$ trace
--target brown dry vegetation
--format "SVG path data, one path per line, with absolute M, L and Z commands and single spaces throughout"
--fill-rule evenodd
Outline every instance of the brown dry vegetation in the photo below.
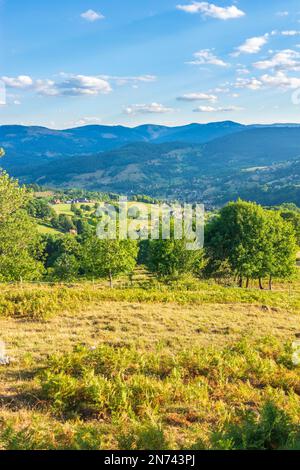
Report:
M 223 435 L 219 444 L 214 444 L 210 437 L 213 432 L 225 430 L 226 423 L 239 421 L 239 413 L 251 410 L 263 416 L 262 408 L 271 400 L 285 412 L 293 425 L 299 425 L 300 405 L 300 382 L 299 367 L 293 371 L 280 365 L 285 343 L 291 343 L 300 332 L 299 285 L 296 280 L 293 285 L 277 284 L 275 293 L 225 288 L 209 283 L 186 284 L 175 287 L 145 290 L 141 287 L 109 290 L 89 284 L 79 286 L 57 287 L 7 286 L 2 289 L 0 325 L 0 339 L 5 341 L 12 362 L 8 367 L 0 367 L 0 447 L 5 448 L 188 448 L 195 446 L 230 447 Z M 56 402 L 50 392 L 45 396 L 41 395 L 40 370 L 50 366 L 49 373 L 55 375 L 48 362 L 48 355 L 70 353 L 79 344 L 95 348 L 104 345 L 115 348 L 133 348 L 146 358 L 153 353 L 159 362 L 161 357 L 177 358 L 186 351 L 206 351 L 213 347 L 213 359 L 207 373 L 199 379 L 204 388 L 199 397 L 194 378 L 176 380 L 177 391 L 186 388 L 187 396 L 173 406 L 168 405 L 167 389 L 172 385 L 159 377 L 153 385 L 156 395 L 163 394 L 157 405 L 142 402 L 143 413 L 133 416 L 111 410 L 109 414 L 100 412 L 75 412 L 67 415 L 53 407 Z M 257 364 L 252 379 L 239 377 L 237 372 L 243 362 L 242 354 L 233 356 L 225 350 L 243 338 L 250 344 L 267 344 L 268 351 L 260 357 L 254 348 L 244 361 Z M 219 363 L 224 354 L 229 354 L 228 370 L 213 372 L 212 362 Z M 44 315 L 48 301 L 53 308 L 50 315 Z M 44 294 L 37 302 L 37 292 Z M 12 309 L 11 303 L 18 306 Z

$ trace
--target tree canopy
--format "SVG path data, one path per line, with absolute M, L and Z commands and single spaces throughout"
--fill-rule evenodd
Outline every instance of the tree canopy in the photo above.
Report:
M 287 277 L 291 275 L 294 270 L 297 246 L 294 228 L 290 223 L 284 221 L 278 212 L 266 210 L 254 203 L 250 203 L 239 200 L 235 203 L 231 203 L 221 209 L 220 214 L 209 223 L 206 232 L 206 247 L 211 266 L 227 262 L 231 269 L 232 273 L 238 277 L 241 287 L 245 278 L 248 285 L 249 279 L 258 279 L 262 288 L 261 279 L 267 276 L 271 279 L 276 276 Z
M 40 237 L 38 233 L 36 223 L 28 214 L 25 208 L 30 198 L 30 195 L 25 188 L 19 186 L 18 182 L 10 178 L 5 172 L 0 175 L 0 276 L 0 280 L 5 281 L 22 280 L 31 280 L 39 278 L 43 271 L 43 265 L 41 261 L 42 249 L 42 245 Z

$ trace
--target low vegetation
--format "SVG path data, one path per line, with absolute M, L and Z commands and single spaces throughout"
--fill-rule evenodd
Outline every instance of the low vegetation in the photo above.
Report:
M 2 386 L 0 417 L 0 445 L 6 449 L 154 449 L 299 449 L 300 440 L 300 368 L 292 362 L 293 348 L 290 341 L 283 342 L 271 337 L 244 338 L 237 341 L 227 340 L 227 345 L 215 346 L 186 345 L 175 351 L 165 343 L 141 346 L 117 342 L 113 344 L 105 342 L 96 346 L 81 345 L 66 353 L 55 353 L 39 361 L 38 365 L 28 353 L 21 358 L 22 365 L 26 367 L 26 374 L 19 376 L 19 382 L 12 382 L 7 373 L 8 383 Z M 17 375 L 16 365 L 11 368 L 10 376 Z M 17 394 L 12 394 L 13 389 L 18 390 Z
M 97 203 L 80 206 L 74 203 L 55 211 L 46 200 L 37 202 L 26 188 L 22 188 L 5 174 L 0 177 L 0 281 L 0 339 L 6 343 L 10 364 L 0 366 L 0 449 L 300 449 L 300 368 L 296 349 L 299 338 L 300 284 L 296 260 L 299 225 L 298 213 L 293 207 L 269 210 L 240 200 L 230 204 L 208 218 L 205 249 L 187 253 L 185 240 L 108 240 L 100 240 L 95 235 Z M 36 225 L 45 227 L 44 234 Z

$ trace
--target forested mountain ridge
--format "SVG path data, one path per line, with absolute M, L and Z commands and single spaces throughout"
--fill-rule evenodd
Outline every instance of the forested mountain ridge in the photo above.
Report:
M 277 204 L 284 202 L 300 203 L 300 127 L 295 125 L 253 126 L 244 126 L 229 122 L 204 125 L 193 124 L 175 128 L 145 125 L 132 129 L 121 127 L 90 126 L 64 131 L 55 131 L 39 127 L 5 126 L 0 127 L 0 140 L 7 153 L 1 164 L 11 174 L 26 183 L 38 183 L 43 186 L 84 188 L 91 190 L 120 192 L 124 194 L 140 193 L 158 197 L 182 199 L 203 202 L 210 205 L 221 205 L 239 196 L 262 203 Z M 108 145 L 114 145 L 114 148 L 104 149 Z M 206 138 L 206 142 L 198 142 Z

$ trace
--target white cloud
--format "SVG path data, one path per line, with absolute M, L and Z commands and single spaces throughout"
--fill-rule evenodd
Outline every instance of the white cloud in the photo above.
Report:
M 37 79 L 35 83 L 35 88 L 38 93 L 42 95 L 49 96 L 55 96 L 59 95 L 59 90 L 57 89 L 55 81 L 48 79 L 42 79 L 44 80 Z
M 182 101 L 189 101 L 187 102 L 194 101 L 205 101 L 216 102 L 218 99 L 216 95 L 209 94 L 203 93 L 188 93 L 178 97 L 177 100 Z
M 131 105 L 127 107 L 124 109 L 125 113 L 129 115 L 144 114 L 161 114 L 168 113 L 174 111 L 172 108 L 165 107 L 164 105 L 154 102 L 150 104 L 137 104 Z
M 259 61 L 253 64 L 255 68 L 262 70 L 272 69 L 281 70 L 300 71 L 300 52 L 289 49 L 280 51 L 276 52 L 270 59 Z
M 83 95 L 92 95 L 107 94 L 111 92 L 112 90 L 111 86 L 108 81 L 98 76 L 74 75 L 67 75 L 63 74 L 66 78 L 62 82 L 56 83 L 56 87 L 59 91 L 59 94 L 66 95 L 74 96 Z
M 25 91 L 33 91 L 40 95 L 52 97 L 59 96 L 82 96 L 80 95 L 94 96 L 111 93 L 112 89 L 111 82 L 118 86 L 132 84 L 133 86 L 139 83 L 149 83 L 155 81 L 157 77 L 151 75 L 129 76 L 124 77 L 100 75 L 91 76 L 79 74 L 71 74 L 61 73 L 59 78 L 51 79 L 37 79 L 35 80 L 28 76 L 21 75 L 16 77 L 9 77 L 5 76 L 1 77 L 3 85 L 8 88 L 17 89 L 21 89 Z
M 102 78 L 109 81 L 113 81 L 118 85 L 124 85 L 132 83 L 134 84 L 141 83 L 149 83 L 153 82 L 157 80 L 157 77 L 153 75 L 149 75 L 131 76 L 119 76 L 101 75 L 101 79 Z
M 195 60 L 188 62 L 189 64 L 196 65 L 204 65 L 206 64 L 219 66 L 224 67 L 226 67 L 230 64 L 228 64 L 221 59 L 216 56 L 210 49 L 203 49 L 193 54 L 195 59 Z
M 230 83 L 226 83 L 222 85 L 219 85 L 221 86 L 215 88 L 213 91 L 215 93 L 229 93 L 231 91 L 230 88 Z
M 279 11 L 278 13 L 277 11 L 277 16 L 284 17 L 285 17 L 289 16 L 289 12 L 287 11 Z
M 288 75 L 288 71 L 275 69 L 274 74 L 267 73 L 259 77 L 245 78 L 238 78 L 234 86 L 237 88 L 254 90 L 254 91 L 265 88 L 276 88 L 284 90 L 300 88 L 300 77 L 293 77 Z
M 106 18 L 99 12 L 95 12 L 94 10 L 90 9 L 85 12 L 81 14 L 81 17 L 87 21 L 92 22 L 98 21 L 98 20 Z
M 259 52 L 262 48 L 268 41 L 269 34 L 264 34 L 266 35 L 255 37 L 253 37 L 246 40 L 242 45 L 237 48 L 237 52 L 233 55 L 237 56 L 243 53 L 250 54 L 254 54 Z
M 295 89 L 300 88 L 300 78 L 296 77 L 291 77 L 287 76 L 284 72 L 280 71 L 274 75 L 270 75 L 266 74 L 261 77 L 261 80 L 265 85 L 278 88 L 287 89 Z
M 250 72 L 246 67 L 242 66 L 235 71 L 240 75 L 248 75 Z
M 1 77 L 2 80 L 7 87 L 12 88 L 21 89 L 25 89 L 31 87 L 33 84 L 33 79 L 29 76 L 21 75 L 17 77 L 7 77 L 5 76 Z
M 197 2 L 195 1 L 190 4 L 184 5 L 177 5 L 177 9 L 184 11 L 191 14 L 200 13 L 206 16 L 215 18 L 223 20 L 238 18 L 245 16 L 245 13 L 234 5 L 226 7 L 221 7 L 211 3 L 205 2 Z
M 197 107 L 197 108 L 192 111 L 194 112 L 216 112 L 217 110 L 217 109 L 211 106 L 201 106 Z
M 84 117 L 76 121 L 72 122 L 72 126 L 80 126 L 96 124 L 100 124 L 102 121 L 100 118 L 96 117 Z
M 50 79 L 36 80 L 34 84 L 34 87 L 38 94 L 46 96 L 66 96 L 95 95 L 111 93 L 112 89 L 109 82 L 97 76 L 91 76 L 67 74 L 61 74 L 62 80 L 55 81 Z
M 204 106 L 199 106 L 192 111 L 195 112 L 207 113 L 222 112 L 228 112 L 241 111 L 243 108 L 238 107 L 234 106 L 224 107 L 220 107 Z
M 292 37 L 300 35 L 300 31 L 294 30 L 286 30 L 288 31 L 283 31 L 280 33 L 284 36 L 290 36 Z
M 252 77 L 253 78 L 238 78 L 235 85 L 237 89 L 238 88 L 245 89 L 256 90 L 260 89 L 262 86 L 262 82 L 256 78 Z

